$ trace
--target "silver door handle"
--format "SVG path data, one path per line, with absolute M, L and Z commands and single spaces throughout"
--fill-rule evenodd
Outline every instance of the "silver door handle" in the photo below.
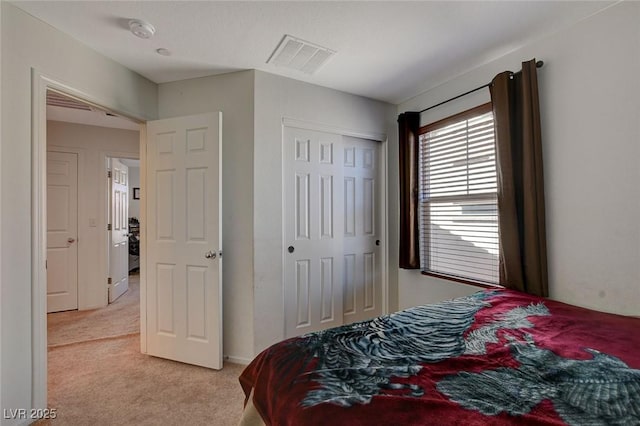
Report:
M 68 243 L 71 244 L 75 242 L 75 239 L 71 237 L 70 236 L 67 240 Z
M 215 259 L 216 257 L 216 253 L 211 251 L 207 251 L 209 252 L 205 253 L 205 258 L 210 259 Z

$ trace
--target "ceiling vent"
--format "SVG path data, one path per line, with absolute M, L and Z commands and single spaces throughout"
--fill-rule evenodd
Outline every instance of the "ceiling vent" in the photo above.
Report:
M 85 103 L 78 101 L 74 99 L 49 90 L 47 93 L 47 105 L 52 106 L 75 109 L 79 110 L 92 111 L 91 107 Z
M 297 70 L 309 74 L 313 74 L 333 56 L 336 52 L 327 48 L 296 38 L 289 35 L 285 35 L 267 62 L 279 66 Z
M 87 111 L 95 113 L 104 114 L 111 117 L 119 117 L 118 115 L 96 106 L 84 102 L 48 89 L 47 93 L 46 102 L 47 106 L 60 107 L 69 109 Z

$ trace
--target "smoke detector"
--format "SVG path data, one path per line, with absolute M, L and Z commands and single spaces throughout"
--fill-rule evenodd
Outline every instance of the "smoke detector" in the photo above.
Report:
M 308 42 L 289 35 L 285 35 L 270 57 L 266 62 L 279 66 L 297 70 L 309 74 L 313 74 L 331 58 L 337 52 L 313 43 Z
M 129 21 L 129 28 L 132 33 L 136 36 L 140 38 L 147 39 L 151 38 L 155 32 L 155 28 L 148 22 L 142 20 L 134 19 Z

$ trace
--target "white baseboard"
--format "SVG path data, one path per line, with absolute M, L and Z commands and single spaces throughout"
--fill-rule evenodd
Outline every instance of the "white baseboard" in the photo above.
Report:
M 228 362 L 236 364 L 244 365 L 248 365 L 250 363 L 252 359 L 248 359 L 248 358 L 234 356 L 228 355 L 224 355 L 223 359 Z

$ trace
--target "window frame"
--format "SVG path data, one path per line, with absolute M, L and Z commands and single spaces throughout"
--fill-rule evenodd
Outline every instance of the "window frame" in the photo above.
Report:
M 439 129 L 455 123 L 475 117 L 493 111 L 492 103 L 488 102 L 464 111 L 420 127 L 418 131 L 418 152 L 421 152 L 421 140 L 423 135 L 431 131 Z M 501 284 L 495 283 L 495 284 L 470 278 L 433 271 L 425 271 L 421 264 L 421 274 L 427 276 L 439 278 L 483 288 L 502 288 Z M 472 200 L 474 197 L 479 200 L 484 200 L 488 198 L 481 195 L 467 195 L 461 196 L 457 195 L 440 197 L 440 199 L 453 201 L 462 200 Z M 420 239 L 421 246 L 426 243 L 428 246 L 428 235 L 427 238 Z M 418 205 L 423 204 L 419 199 Z M 500 232 L 498 227 L 498 234 Z

